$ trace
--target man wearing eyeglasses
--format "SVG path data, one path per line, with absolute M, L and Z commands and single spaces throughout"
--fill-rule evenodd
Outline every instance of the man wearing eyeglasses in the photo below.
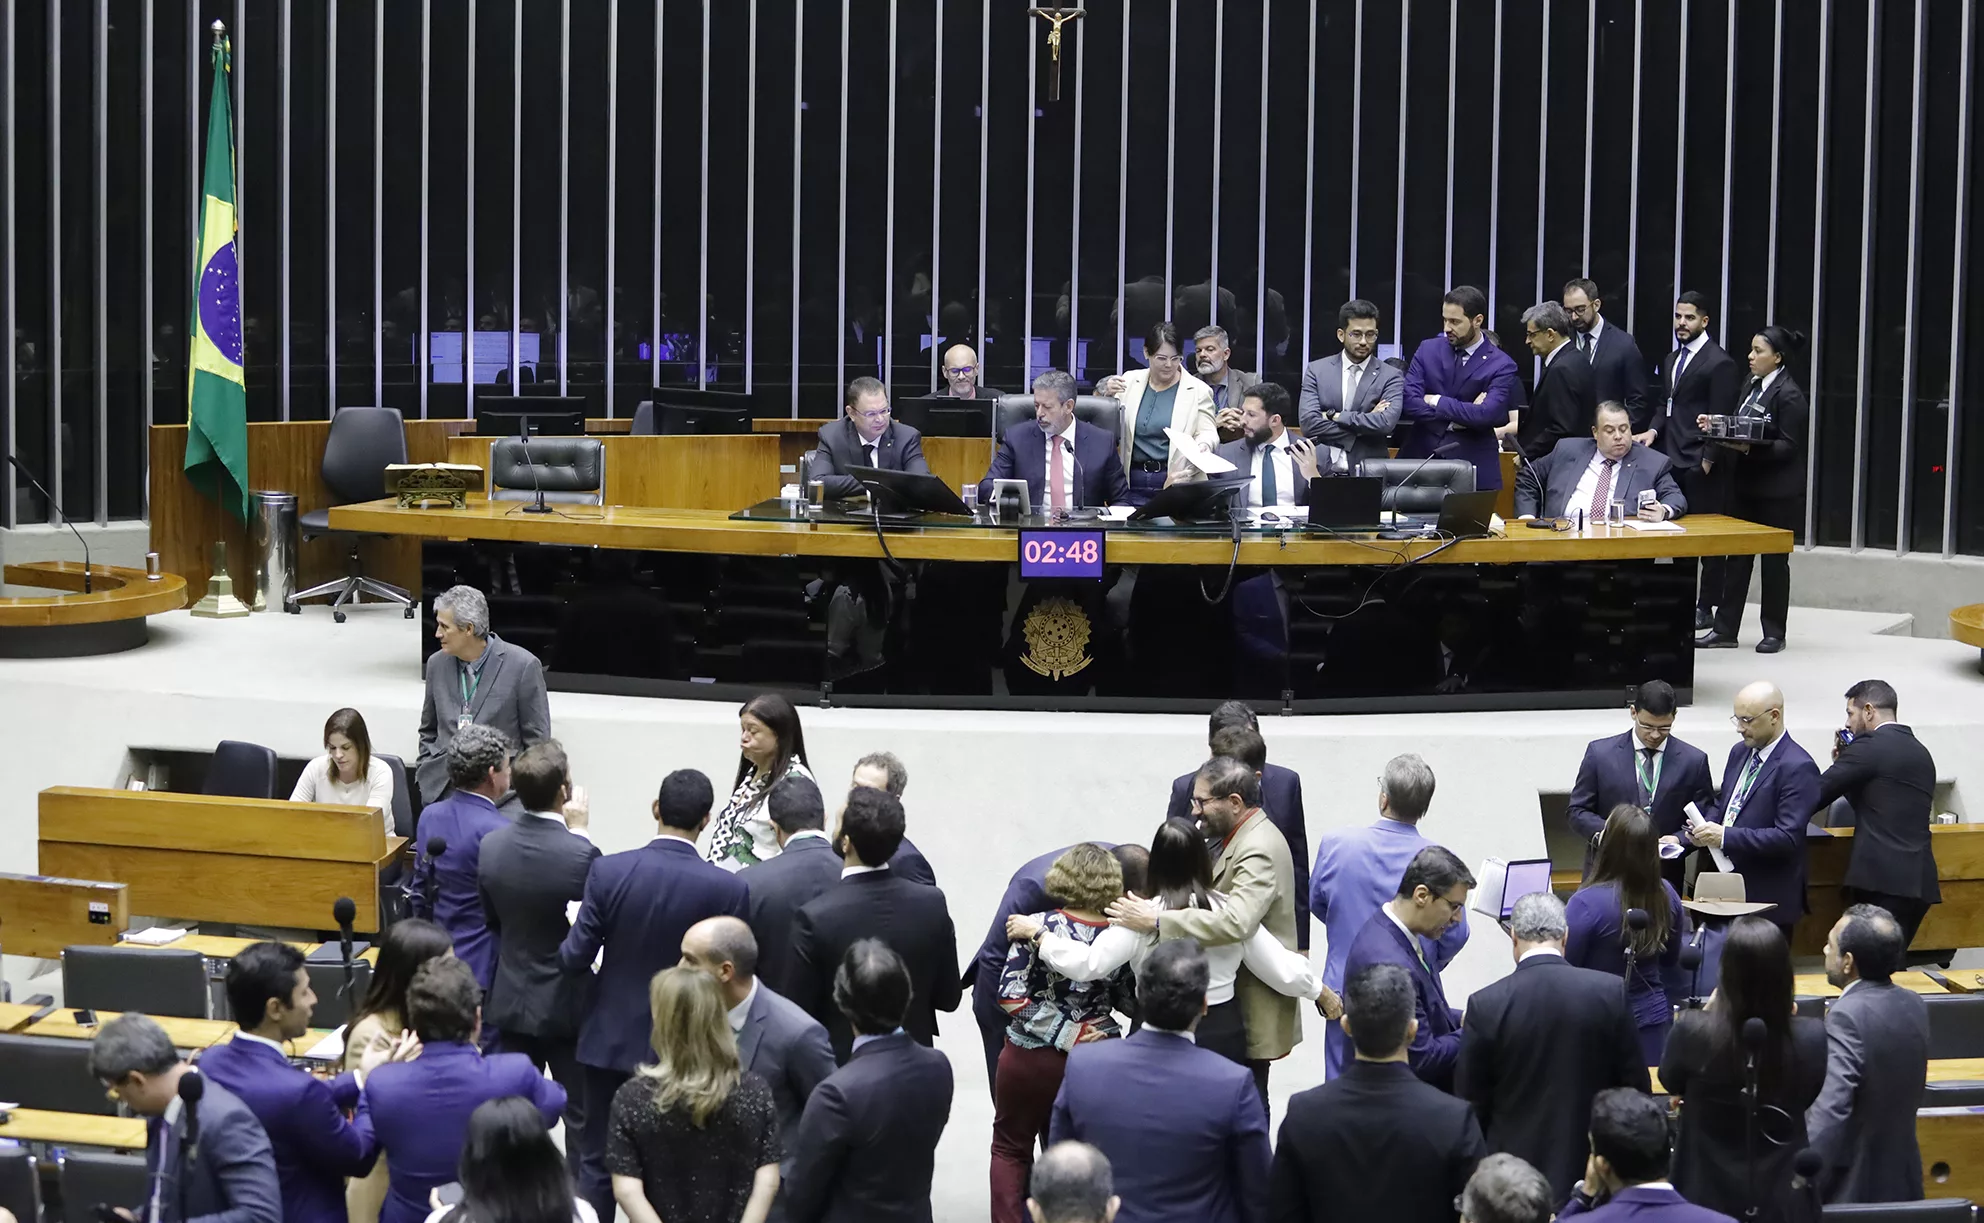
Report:
M 1454 1073 L 1462 1037 L 1460 1011 L 1448 1005 L 1440 974 L 1426 957 L 1422 939 L 1437 939 L 1464 916 L 1468 893 L 1477 880 L 1456 855 L 1442 846 L 1430 845 L 1415 854 L 1400 879 L 1393 898 L 1370 917 L 1351 944 L 1344 969 L 1347 981 L 1376 964 L 1395 964 L 1410 975 L 1415 995 L 1414 1026 L 1407 1051 L 1409 1065 L 1419 1079 L 1448 1093 L 1453 1091 Z
M 1626 803 L 1648 811 L 1657 835 L 1679 838 L 1685 828 L 1685 803 L 1709 801 L 1715 792 L 1707 755 L 1700 749 L 1671 735 L 1678 705 L 1672 686 L 1656 679 L 1638 686 L 1628 710 L 1632 725 L 1625 733 L 1591 741 L 1587 746 L 1568 802 L 1567 821 L 1572 831 L 1586 842 L 1585 869 L 1589 869 L 1606 819 L 1615 807 Z M 1663 873 L 1678 892 L 1682 884 L 1684 858 L 1678 856 L 1663 861 Z
M 1776 908 L 1761 914 L 1780 926 L 1788 940 L 1806 908 L 1806 827 L 1813 812 L 1819 808 L 1820 772 L 1810 755 L 1788 735 L 1784 724 L 1783 695 L 1776 685 L 1761 680 L 1742 689 L 1735 698 L 1732 722 L 1742 740 L 1730 750 L 1717 800 L 1700 809 L 1704 820 L 1691 826 L 1686 836 L 1696 846 L 1722 850 L 1734 871 L 1743 875 L 1747 900 L 1775 904 Z
M 915 428 L 892 421 L 888 392 L 878 379 L 860 376 L 848 384 L 845 416 L 819 428 L 817 449 L 813 453 L 813 478 L 823 481 L 828 498 L 843 499 L 859 494 L 863 488 L 853 476 L 844 474 L 851 467 L 867 467 L 930 474 L 922 452 L 920 435 Z
M 979 363 L 975 350 L 965 344 L 956 344 L 945 350 L 942 369 L 946 387 L 944 394 L 949 397 L 962 400 L 996 400 L 1001 393 L 978 383 Z

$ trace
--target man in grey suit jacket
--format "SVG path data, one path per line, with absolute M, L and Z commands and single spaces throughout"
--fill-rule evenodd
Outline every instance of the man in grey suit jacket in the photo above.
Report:
M 1304 370 L 1298 415 L 1303 433 L 1310 441 L 1348 452 L 1349 474 L 1356 474 L 1357 465 L 1366 460 L 1388 458 L 1391 434 L 1399 423 L 1403 405 L 1403 373 L 1375 356 L 1379 333 L 1379 310 L 1375 304 L 1359 299 L 1347 303 L 1339 309 L 1338 339 L 1343 346 L 1341 353 L 1309 363 Z
M 1819 1182 L 1826 1203 L 1911 1202 L 1923 1198 L 1922 1168 L 1915 1119 L 1925 1091 L 1929 1036 L 1927 1009 L 1923 998 L 1889 980 L 1902 964 L 1905 945 L 1900 924 L 1884 909 L 1861 903 L 1850 907 L 1830 931 L 1825 951 L 1827 981 L 1843 990 L 1827 1014 L 1828 1063 L 1824 1088 L 1806 1116 L 1811 1146 L 1826 1158 Z
M 817 786 L 810 778 L 789 774 L 774 785 L 765 802 L 782 852 L 747 868 L 737 876 L 748 887 L 749 926 L 758 948 L 756 977 L 780 993 L 786 993 L 792 966 L 792 934 L 794 913 L 840 881 L 844 860 L 834 849 L 825 831 L 824 801 Z
M 518 751 L 551 737 L 547 690 L 541 663 L 530 651 L 503 641 L 490 631 L 488 602 L 482 592 L 466 585 L 456 585 L 435 598 L 436 634 L 442 648 L 427 659 L 415 776 L 423 804 L 437 801 L 447 790 L 447 752 L 458 726 L 472 722 L 504 732 Z
M 682 941 L 682 964 L 699 969 L 716 979 L 723 991 L 742 1069 L 762 1077 L 771 1089 L 782 1134 L 786 1135 L 780 1172 L 782 1180 L 790 1175 L 796 1150 L 794 1142 L 803 1110 L 815 1087 L 835 1071 L 836 1065 L 826 1029 L 797 1005 L 770 989 L 754 975 L 759 949 L 749 926 L 736 917 L 708 917 L 687 929 Z M 784 1218 L 783 1187 L 768 1219 L 776 1221 Z
M 497 940 L 498 958 L 485 1002 L 485 1023 L 497 1030 L 501 1051 L 523 1054 L 566 1089 L 565 1123 L 569 1134 L 583 1133 L 586 1102 L 576 1052 L 578 1029 L 591 998 L 592 975 L 563 973 L 557 953 L 569 930 L 568 905 L 582 900 L 591 863 L 601 855 L 587 833 L 589 813 L 582 793 L 575 793 L 565 752 L 556 740 L 548 740 L 518 754 L 511 767 L 511 783 L 523 809 L 513 822 L 486 834 L 479 847 L 478 882 L 485 924 Z
M 1562 518 L 1578 507 L 1590 511 L 1594 502 L 1624 501 L 1628 515 L 1657 522 L 1685 515 L 1687 504 L 1665 457 L 1632 440 L 1630 419 L 1622 405 L 1609 401 L 1598 406 L 1590 438 L 1562 438 L 1542 460 L 1518 463 L 1515 505 L 1517 518 Z M 1655 500 L 1640 509 L 1639 494 L 1651 490 Z M 1603 518 L 1603 506 L 1592 518 Z

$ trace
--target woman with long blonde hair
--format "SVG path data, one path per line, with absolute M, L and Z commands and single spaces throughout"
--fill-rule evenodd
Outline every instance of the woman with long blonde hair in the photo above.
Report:
M 634 1223 L 764 1223 L 778 1189 L 781 1148 L 775 1106 L 768 1086 L 758 1075 L 743 1072 L 718 983 L 700 970 L 678 966 L 657 973 L 650 986 L 654 1064 L 643 1066 L 613 1097 L 606 1159 L 616 1201 Z

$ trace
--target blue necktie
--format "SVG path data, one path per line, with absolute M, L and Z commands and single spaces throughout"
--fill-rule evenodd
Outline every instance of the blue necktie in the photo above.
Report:
M 1678 355 L 1674 368 L 1670 386 L 1678 385 L 1690 357 L 1690 350 L 1684 346 L 1677 350 Z

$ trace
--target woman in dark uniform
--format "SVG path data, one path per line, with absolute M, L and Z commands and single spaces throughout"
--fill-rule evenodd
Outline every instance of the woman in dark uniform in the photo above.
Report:
M 1750 442 L 1711 442 L 1718 463 L 1727 462 L 1733 469 L 1729 513 L 1734 517 L 1795 532 L 1801 528 L 1805 510 L 1809 408 L 1806 398 L 1786 367 L 1787 359 L 1807 342 L 1804 333 L 1772 324 L 1753 336 L 1748 358 L 1751 375 L 1742 393 L 1739 417 L 1769 417 L 1765 440 Z M 1712 629 L 1696 641 L 1702 648 L 1734 648 L 1752 575 L 1754 557 L 1736 555 L 1725 560 L 1723 588 Z M 1784 649 L 1789 595 L 1788 554 L 1778 553 L 1762 556 L 1762 637 L 1756 652 L 1775 653 Z M 1706 416 L 1697 420 L 1706 429 Z

